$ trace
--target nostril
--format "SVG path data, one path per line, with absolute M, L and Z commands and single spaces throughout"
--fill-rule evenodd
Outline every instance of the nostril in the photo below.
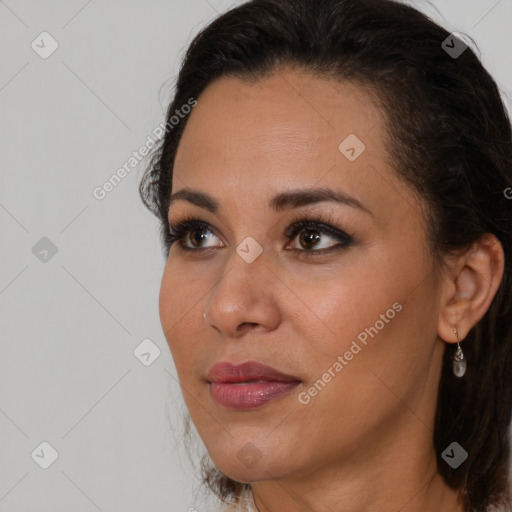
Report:
M 244 323 L 240 324 L 237 330 L 239 331 L 243 331 L 253 326 L 257 326 L 259 325 L 258 323 L 250 322 L 242 322 Z

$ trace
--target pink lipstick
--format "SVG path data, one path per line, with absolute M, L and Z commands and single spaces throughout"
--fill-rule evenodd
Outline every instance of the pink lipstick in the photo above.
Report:
M 223 362 L 215 364 L 208 373 L 207 378 L 210 384 L 211 396 L 218 404 L 228 408 L 239 410 L 253 409 L 264 405 L 290 392 L 302 382 L 297 377 L 285 374 L 267 365 L 251 361 L 235 366 L 228 362 Z

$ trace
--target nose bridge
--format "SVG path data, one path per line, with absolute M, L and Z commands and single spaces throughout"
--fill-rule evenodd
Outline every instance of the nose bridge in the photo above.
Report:
M 273 307 L 271 273 L 267 266 L 268 261 L 262 246 L 253 237 L 245 237 L 232 252 L 227 263 L 227 269 L 218 283 L 213 288 L 205 312 L 207 322 L 226 332 L 234 332 L 241 323 L 266 323 L 275 315 L 269 314 Z
M 262 245 L 257 242 L 255 238 L 249 236 L 244 238 L 232 251 L 226 265 L 227 269 L 221 279 L 215 287 L 212 296 L 211 302 L 220 295 L 226 292 L 229 294 L 225 299 L 232 300 L 240 300 L 241 297 L 247 298 L 253 293 L 261 293 L 261 286 L 266 280 L 263 275 L 269 272 Z

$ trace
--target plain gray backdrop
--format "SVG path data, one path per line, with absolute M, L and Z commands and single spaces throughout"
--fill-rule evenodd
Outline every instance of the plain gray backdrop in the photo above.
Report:
M 125 165 L 162 120 L 186 46 L 205 24 L 237 2 L 220 0 L 0 0 L 0 156 L 1 168 L 0 207 L 0 325 L 1 341 L 0 378 L 0 512 L 185 512 L 193 507 L 202 512 L 209 505 L 196 496 L 198 477 L 181 448 L 179 436 L 184 407 L 174 367 L 158 318 L 158 293 L 164 262 L 158 238 L 158 223 L 140 203 L 137 188 L 144 168 Z M 468 34 L 476 41 L 483 61 L 506 95 L 512 90 L 511 33 L 512 0 L 439 0 L 410 2 L 448 28 Z M 123 165 L 131 171 L 100 200 L 93 194 Z

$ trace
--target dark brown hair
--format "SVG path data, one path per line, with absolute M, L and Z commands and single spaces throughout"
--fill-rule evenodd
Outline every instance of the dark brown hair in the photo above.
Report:
M 260 80 L 285 65 L 294 66 L 313 75 L 357 83 L 377 95 L 386 118 L 386 128 L 390 140 L 389 155 L 397 173 L 426 205 L 426 223 L 433 259 L 440 266 L 444 257 L 453 251 L 467 249 L 485 233 L 493 233 L 502 244 L 505 255 L 504 277 L 488 311 L 469 333 L 462 345 L 469 369 L 462 379 L 452 374 L 450 357 L 456 347 L 445 348 L 434 428 L 434 439 L 438 460 L 438 470 L 450 487 L 466 490 L 466 511 L 483 512 L 494 506 L 512 506 L 509 485 L 509 428 L 512 404 L 512 312 L 511 308 L 512 200 L 505 198 L 505 190 L 512 186 L 512 147 L 510 123 L 496 84 L 469 46 L 457 59 L 441 46 L 450 33 L 415 9 L 393 0 L 251 0 L 221 15 L 200 32 L 190 44 L 178 76 L 175 93 L 168 110 L 165 136 L 155 149 L 140 185 L 142 201 L 161 221 L 161 234 L 166 256 L 169 251 L 169 228 L 167 219 L 176 151 L 189 115 L 185 115 L 177 125 L 170 123 L 171 117 L 192 98 L 197 99 L 207 86 L 221 76 L 231 76 L 246 80 Z M 202 462 L 203 482 L 221 499 L 233 502 L 248 485 L 233 481 L 209 463 L 206 455 Z M 468 460 L 453 470 L 440 455 L 454 440 L 468 452 Z

